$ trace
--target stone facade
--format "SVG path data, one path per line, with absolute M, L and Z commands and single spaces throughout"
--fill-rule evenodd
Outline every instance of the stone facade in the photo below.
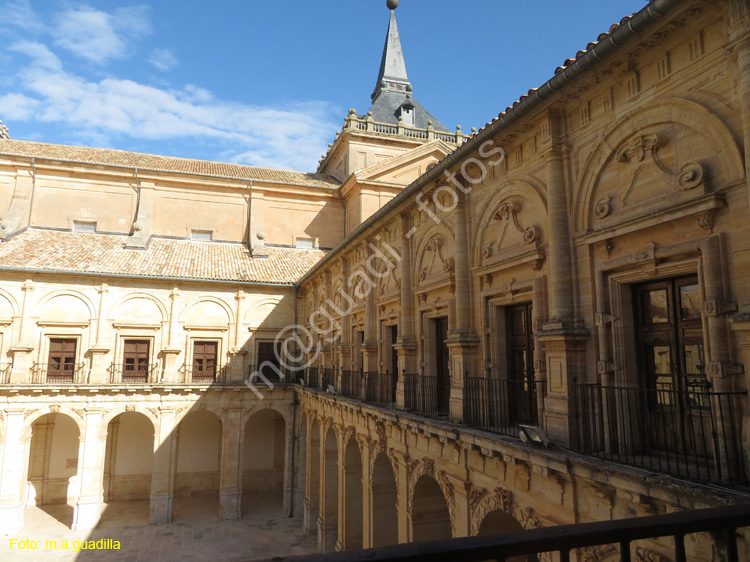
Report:
M 569 60 L 549 83 L 527 95 L 473 136 L 383 121 L 352 111 L 315 175 L 0 139 L 0 209 L 2 216 L 0 311 L 0 529 L 8 534 L 22 527 L 24 505 L 63 502 L 73 505 L 76 530 L 96 526 L 103 502 L 150 498 L 151 523 L 168 523 L 173 497 L 213 493 L 221 519 L 241 516 L 241 497 L 274 490 L 287 514 L 301 517 L 322 552 L 661 513 L 747 501 L 749 415 L 746 374 L 750 366 L 750 192 L 750 8 L 747 1 L 657 0 Z M 308 369 L 259 396 L 243 383 L 280 331 L 294 323 L 315 334 Z M 658 539 L 634 546 L 636 560 L 670 560 L 672 545 Z M 51 377 L 52 347 L 70 344 L 71 381 Z M 708 536 L 688 536 L 687 547 L 696 561 L 717 559 Z M 530 446 L 517 438 L 522 425 L 545 430 L 552 448 Z M 572 554 L 579 561 L 616 560 L 618 550 L 601 546 Z M 210 381 L 195 375 L 203 344 L 215 349 Z M 733 416 L 699 444 L 700 429 L 720 411 Z M 145 381 L 124 377 L 129 353 L 143 360 Z M 405 72 L 381 88 L 409 92 Z M 646 446 L 656 427 L 666 436 Z M 708 488 L 692 481 L 738 485 Z M 744 533 L 740 558 L 750 558 Z M 668 434 L 681 421 L 679 441 Z

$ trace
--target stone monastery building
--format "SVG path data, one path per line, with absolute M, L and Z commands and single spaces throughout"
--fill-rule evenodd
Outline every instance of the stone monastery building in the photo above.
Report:
M 413 97 L 393 10 L 370 111 L 351 110 L 315 174 L 18 140 L 0 130 L 0 532 L 21 530 L 25 506 L 68 502 L 73 508 L 73 529 L 93 529 L 106 501 L 149 499 L 151 524 L 171 522 L 173 498 L 213 493 L 217 518 L 240 518 L 244 498 L 273 491 L 287 514 L 300 518 L 323 552 L 669 513 L 750 501 L 750 409 L 747 398 L 750 351 L 750 0 L 654 0 L 598 37 L 478 132 L 449 131 Z M 634 543 L 631 557 L 643 561 L 676 561 L 671 537 Z M 715 541 L 706 532 L 683 539 L 691 560 L 717 560 Z M 621 560 L 617 545 L 573 550 L 571 559 L 592 562 Z M 739 560 L 750 560 L 750 544 L 739 530 Z M 520 426 L 544 429 L 549 448 L 523 442 L 542 432 Z M 244 382 L 264 363 L 263 376 Z

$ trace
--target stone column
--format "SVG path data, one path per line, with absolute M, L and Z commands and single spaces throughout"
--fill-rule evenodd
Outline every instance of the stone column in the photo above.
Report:
M 221 456 L 220 479 L 220 503 L 219 518 L 226 520 L 240 519 L 241 515 L 242 478 L 241 455 L 242 435 L 241 426 L 242 410 L 238 408 L 229 408 L 223 425 Z
M 471 533 L 471 510 L 468 497 L 468 493 L 472 485 L 468 482 L 461 481 L 448 476 L 449 481 L 453 484 L 454 505 L 453 538 L 469 537 Z
M 307 428 L 306 435 L 307 437 L 305 445 L 306 449 L 305 461 L 306 465 L 305 476 L 305 495 L 303 509 L 303 530 L 306 535 L 311 535 L 317 532 L 317 520 L 319 500 L 319 493 L 315 496 L 311 493 L 313 478 L 313 471 L 318 472 L 318 491 L 320 487 L 320 467 L 314 467 L 312 463 L 313 447 L 313 439 L 311 433 L 313 422 L 313 418 L 306 414 L 306 422 Z M 320 443 L 320 434 L 316 442 Z M 318 424 L 318 432 L 321 428 Z
M 466 372 L 470 375 L 476 371 L 477 357 L 480 342 L 473 328 L 471 320 L 471 303 L 470 294 L 471 288 L 470 257 L 470 250 L 467 227 L 466 206 L 466 195 L 457 191 L 459 201 L 454 212 L 455 222 L 455 303 L 454 332 L 447 342 L 450 352 L 451 371 L 450 416 L 453 421 L 463 422 L 464 390 L 464 379 Z
M 401 252 L 400 321 L 398 339 L 395 346 L 398 356 L 398 366 L 396 394 L 396 404 L 399 409 L 405 409 L 405 386 L 404 373 L 417 373 L 417 344 L 414 321 L 414 296 L 412 292 L 412 253 L 411 240 L 413 233 L 411 229 L 411 216 L 408 211 L 401 214 Z
M 341 304 L 339 312 L 341 313 L 341 334 L 338 348 L 339 360 L 339 368 L 346 370 L 351 370 L 351 315 L 349 314 L 351 306 L 346 298 L 340 297 Z M 341 259 L 342 269 L 342 278 L 343 282 L 341 290 L 348 293 L 349 289 L 348 281 L 349 275 L 349 260 L 345 257 Z M 332 302 L 337 303 L 337 295 L 331 295 Z
M 552 110 L 547 115 L 548 120 L 543 128 L 546 132 L 541 145 L 546 161 L 546 174 L 548 201 L 549 277 L 549 320 L 538 334 L 538 341 L 543 343 L 547 364 L 547 398 L 545 402 L 545 418 L 551 439 L 572 446 L 577 438 L 574 378 L 583 379 L 585 371 L 585 346 L 589 333 L 579 327 L 575 316 L 573 275 L 572 271 L 568 206 L 564 179 L 563 150 L 565 141 L 562 117 Z
M 160 351 L 164 361 L 164 382 L 169 383 L 175 383 L 180 382 L 180 366 L 178 358 L 183 351 L 177 344 L 177 336 L 175 332 L 177 324 L 177 307 L 180 294 L 179 289 L 175 288 L 170 293 L 170 308 L 167 339 L 167 344 L 165 348 Z
M 104 303 L 109 290 L 109 286 L 105 283 L 98 287 L 99 299 L 96 323 L 95 341 L 88 351 L 91 358 L 91 369 L 88 383 L 94 384 L 105 384 L 109 382 L 108 364 L 106 357 L 111 350 L 110 347 L 102 344 L 102 334 L 104 319 Z
M 176 456 L 177 438 L 179 429 L 175 422 L 175 410 L 171 407 L 161 407 L 158 424 L 154 437 L 154 450 L 150 497 L 150 510 L 149 523 L 153 525 L 168 524 L 172 522 L 172 508 L 174 477 L 176 465 Z
M 23 526 L 24 509 L 26 501 L 26 477 L 29 458 L 28 447 L 31 436 L 31 430 L 24 436 L 24 407 L 4 409 L 5 417 L 4 440 L 0 454 L 0 534 L 9 535 L 17 533 Z
M 230 350 L 231 356 L 231 364 L 227 366 L 227 369 L 224 376 L 226 382 L 240 382 L 247 378 L 250 373 L 245 373 L 245 368 L 244 359 L 246 355 L 246 351 L 242 349 L 242 342 L 240 342 L 240 334 L 242 330 L 243 320 L 247 295 L 241 290 L 235 295 L 236 307 L 236 318 L 232 346 Z
M 740 335 L 740 341 L 742 348 L 744 370 L 746 374 L 745 379 L 745 388 L 750 391 L 750 379 L 747 375 L 750 371 L 750 313 L 743 313 L 734 317 L 732 324 L 732 330 Z M 743 437 L 742 445 L 746 459 L 750 450 L 750 409 L 745 409 L 741 430 Z M 745 466 L 746 477 L 750 477 L 750 463 L 746 463 Z
M 397 506 L 398 528 L 398 540 L 399 544 L 404 544 L 411 541 L 410 517 L 408 510 L 409 474 L 407 464 L 408 458 L 400 453 L 396 453 L 397 463 L 396 471 L 397 477 L 396 481 L 397 487 Z
M 13 358 L 9 382 L 12 384 L 34 382 L 31 371 L 32 365 L 32 353 L 34 349 L 33 340 L 33 335 L 29 328 L 29 310 L 33 308 L 29 302 L 31 293 L 35 290 L 32 280 L 27 280 L 22 287 L 23 294 L 21 308 L 21 312 L 18 327 L 18 331 L 14 345 L 9 349 L 9 353 Z
M 361 449 L 364 453 L 362 456 L 362 490 L 363 494 L 362 501 L 362 521 L 363 525 L 362 534 L 362 549 L 373 548 L 373 527 L 376 523 L 373 520 L 373 490 L 372 486 L 373 482 L 372 466 L 370 460 L 372 452 L 370 442 L 362 436 L 361 441 L 362 445 Z M 357 441 L 360 442 L 359 436 Z
M 332 484 L 333 474 L 339 480 L 338 450 L 328 451 L 326 446 L 328 427 L 322 426 L 321 436 L 320 469 L 318 533 L 318 544 L 320 553 L 335 552 L 338 540 L 337 530 L 338 524 L 338 514 L 332 513 L 338 506 L 338 482 L 336 487 L 335 502 L 327 502 L 327 491 Z
M 363 358 L 363 368 L 365 372 L 379 372 L 377 321 L 376 290 L 373 286 L 366 295 L 365 318 L 365 328 L 364 341 L 362 346 Z M 374 254 L 372 241 L 368 240 L 368 257 Z M 376 279 L 372 279 L 373 285 Z
M 78 469 L 79 491 L 74 508 L 72 530 L 86 530 L 93 529 L 99 521 L 103 499 L 103 477 L 106 440 L 106 427 L 102 418 L 103 412 L 101 408 L 86 407 L 84 414 L 84 427 L 79 450 L 79 465 Z

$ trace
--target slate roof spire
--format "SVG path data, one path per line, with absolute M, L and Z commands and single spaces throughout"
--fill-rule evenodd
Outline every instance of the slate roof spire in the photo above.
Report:
M 378 95 L 381 88 L 399 91 L 411 91 L 412 88 L 408 78 L 395 14 L 395 10 L 391 10 L 390 19 L 377 82 L 373 95 L 373 99 Z
M 412 97 L 412 85 L 407 76 L 406 67 L 395 14 L 395 9 L 398 5 L 398 0 L 388 0 L 387 5 L 390 10 L 390 19 L 377 82 L 372 95 L 372 106 L 370 110 L 375 121 L 382 123 L 398 125 L 400 116 L 406 126 L 425 129 L 432 125 L 436 131 L 449 132 L 447 128 L 441 123 Z

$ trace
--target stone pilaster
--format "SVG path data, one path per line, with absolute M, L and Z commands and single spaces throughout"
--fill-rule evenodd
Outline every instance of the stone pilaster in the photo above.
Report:
M 34 286 L 32 280 L 27 280 L 22 287 L 23 295 L 17 334 L 15 344 L 9 349 L 9 353 L 12 357 L 12 369 L 10 375 L 9 382 L 12 384 L 33 382 L 31 370 L 32 366 L 32 353 L 35 348 L 31 342 L 33 341 L 33 336 L 29 327 L 29 310 L 33 308 L 30 302 L 31 294 L 34 290 Z
M 95 408 L 87 407 L 85 411 L 85 423 L 79 451 L 79 465 L 78 469 L 79 489 L 78 497 L 75 503 L 74 508 L 72 530 L 86 530 L 93 529 L 99 521 L 103 499 L 103 477 L 107 427 L 102 418 L 103 412 L 102 408 Z
M 178 429 L 175 423 L 175 410 L 170 407 L 162 407 L 160 410 L 159 421 L 155 436 L 150 498 L 150 510 L 149 523 L 153 525 L 172 523 L 172 508 L 174 477 L 176 465 L 176 453 Z
M 731 41 L 730 46 L 737 57 L 738 72 L 737 87 L 738 105 L 741 114 L 744 142 L 746 170 L 750 170 L 750 2 L 746 0 L 731 0 L 728 7 L 728 19 Z M 750 180 L 748 186 L 748 196 L 750 199 Z
M 372 287 L 366 295 L 365 318 L 365 325 L 364 342 L 361 348 L 363 355 L 363 368 L 365 372 L 379 372 L 379 366 L 377 328 L 377 319 L 376 296 L 375 291 Z M 372 242 L 368 243 L 370 256 L 374 255 Z
M 181 366 L 179 361 L 179 357 L 182 351 L 177 345 L 177 337 L 176 333 L 177 325 L 177 308 L 180 295 L 179 289 L 175 288 L 170 293 L 170 309 L 167 333 L 167 343 L 165 348 L 161 350 L 160 354 L 163 358 L 164 364 L 164 382 L 169 383 L 175 383 L 180 382 L 181 375 L 180 370 Z
M 338 476 L 339 467 L 338 462 L 338 449 L 327 450 L 326 441 L 328 428 L 324 427 L 321 433 L 320 476 L 320 492 L 318 526 L 318 545 L 320 552 L 325 553 L 336 551 L 338 539 L 337 531 L 338 523 L 337 509 L 338 505 L 338 482 L 335 487 L 334 500 L 329 500 L 329 489 L 334 483 L 334 474 L 336 480 L 340 480 Z
M 398 366 L 396 396 L 397 408 L 405 409 L 404 373 L 417 373 L 417 343 L 415 333 L 414 308 L 414 296 L 412 292 L 412 224 L 410 212 L 407 211 L 401 214 L 401 257 L 400 302 L 401 306 L 400 313 L 399 337 L 395 346 L 398 356 Z
M 11 535 L 19 531 L 23 526 L 23 520 L 26 495 L 26 477 L 29 454 L 28 448 L 31 434 L 30 429 L 24 438 L 24 408 L 7 408 L 4 412 L 3 444 L 0 453 L 0 534 Z
M 313 423 L 313 419 L 308 415 L 305 422 L 307 426 L 307 431 L 305 462 L 305 496 L 303 506 L 303 530 L 306 535 L 314 535 L 317 531 L 317 518 L 320 496 L 311 494 L 314 472 L 320 469 L 312 466 L 313 446 L 313 438 L 311 434 Z M 317 442 L 320 443 L 320 435 Z M 320 479 L 320 473 L 316 476 Z
M 241 518 L 241 499 L 242 493 L 241 484 L 241 458 L 242 432 L 240 427 L 242 414 L 241 408 L 232 408 L 227 411 L 226 417 L 222 425 L 223 431 L 221 453 L 220 480 L 220 502 L 219 519 L 232 520 Z

